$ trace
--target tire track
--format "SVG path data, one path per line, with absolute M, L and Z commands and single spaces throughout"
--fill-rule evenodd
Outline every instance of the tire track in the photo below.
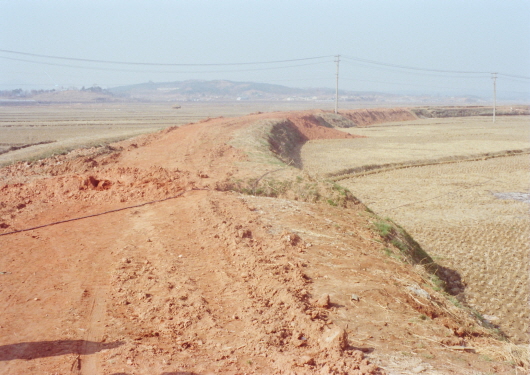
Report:
M 90 310 L 88 318 L 88 325 L 87 332 L 85 336 L 85 340 L 80 351 L 80 360 L 79 369 L 81 375 L 88 375 L 99 374 L 100 370 L 97 355 L 101 347 L 101 343 L 105 328 L 104 324 L 106 312 L 106 297 L 108 293 L 108 285 L 93 287 L 93 294 L 90 300 Z

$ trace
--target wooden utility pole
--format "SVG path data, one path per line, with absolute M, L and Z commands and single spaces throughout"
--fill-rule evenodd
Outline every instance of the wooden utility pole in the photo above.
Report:
M 493 85 L 494 104 L 493 107 L 493 123 L 495 123 L 496 117 L 496 85 L 497 73 L 492 73 Z
M 338 114 L 338 101 L 339 93 L 338 89 L 339 83 L 339 69 L 340 55 L 337 55 L 336 58 L 335 63 L 336 61 L 336 88 L 335 107 L 335 114 Z

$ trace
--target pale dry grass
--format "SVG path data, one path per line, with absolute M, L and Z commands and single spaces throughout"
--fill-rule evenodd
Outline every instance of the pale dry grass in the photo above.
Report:
M 340 129 L 349 133 L 367 137 L 350 140 L 328 140 L 310 141 L 302 148 L 302 158 L 306 171 L 315 174 L 336 174 L 349 169 L 372 165 L 414 162 L 452 157 L 473 156 L 479 154 L 530 148 L 530 125 L 528 116 L 511 116 L 509 117 L 499 117 L 495 125 L 488 117 L 476 117 L 437 119 L 428 119 L 384 124 L 362 128 Z
M 528 192 L 530 177 L 528 156 L 514 156 L 481 161 L 403 169 L 346 180 L 340 182 L 378 214 L 391 217 L 403 225 L 424 248 L 442 264 L 458 271 L 467 285 L 465 295 L 468 302 L 483 314 L 499 317 L 494 323 L 500 323 L 503 330 L 519 341 L 526 340 L 530 315 L 528 309 L 528 297 L 530 290 L 528 283 L 530 236 L 530 220 L 527 203 L 514 200 L 502 200 L 495 197 L 494 192 Z
M 476 350 L 479 354 L 498 361 L 508 362 L 518 367 L 523 371 L 530 369 L 530 352 L 528 344 L 521 345 L 517 345 L 507 342 L 500 346 L 496 345 L 478 347 Z

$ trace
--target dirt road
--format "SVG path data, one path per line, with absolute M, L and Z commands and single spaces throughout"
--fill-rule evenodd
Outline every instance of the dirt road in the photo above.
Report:
M 492 333 L 437 291 L 424 267 L 411 265 L 386 254 L 394 249 L 374 228 L 374 215 L 354 199 L 344 208 L 330 204 L 244 195 L 224 189 L 227 181 L 258 177 L 279 168 L 277 164 L 260 163 L 250 151 L 233 147 L 235 135 L 256 122 L 273 119 L 287 119 L 304 137 L 344 137 L 343 133 L 318 125 L 308 113 L 275 113 L 206 121 L 115 144 L 110 148 L 78 151 L 31 164 L 21 163 L 2 169 L 0 187 L 0 279 L 3 313 L 0 317 L 0 372 L 7 374 L 39 373 L 52 374 L 290 373 L 347 374 L 449 373 L 468 374 L 480 372 L 515 373 L 515 365 L 479 356 L 480 348 L 501 348 Z M 314 188 L 320 182 L 307 180 L 299 170 L 282 165 L 300 183 Z

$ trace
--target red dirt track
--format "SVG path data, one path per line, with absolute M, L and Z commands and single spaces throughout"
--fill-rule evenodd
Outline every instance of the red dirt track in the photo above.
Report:
M 0 374 L 235 374 L 254 373 L 381 374 L 424 366 L 424 372 L 463 374 L 485 371 L 512 373 L 509 365 L 478 360 L 478 355 L 465 351 L 450 351 L 447 347 L 461 345 L 475 346 L 492 339 L 484 334 L 469 335 L 471 328 L 458 326 L 459 319 L 438 307 L 435 294 L 428 300 L 406 291 L 410 285 L 422 285 L 423 281 L 411 266 L 386 258 L 371 228 L 371 218 L 361 203 L 349 209 L 282 199 L 246 196 L 216 189 L 221 182 L 237 177 L 254 176 L 246 153 L 229 144 L 235 132 L 261 119 L 288 118 L 307 139 L 353 137 L 337 130 L 320 126 L 308 112 L 259 114 L 235 119 L 213 119 L 114 144 L 111 149 L 81 150 L 30 164 L 20 163 L 0 169 L 0 234 L 17 232 L 0 236 L 0 275 L 2 314 L 0 318 Z M 402 352 L 415 353 L 414 361 Z M 352 293 L 361 297 L 359 301 L 351 300 Z

